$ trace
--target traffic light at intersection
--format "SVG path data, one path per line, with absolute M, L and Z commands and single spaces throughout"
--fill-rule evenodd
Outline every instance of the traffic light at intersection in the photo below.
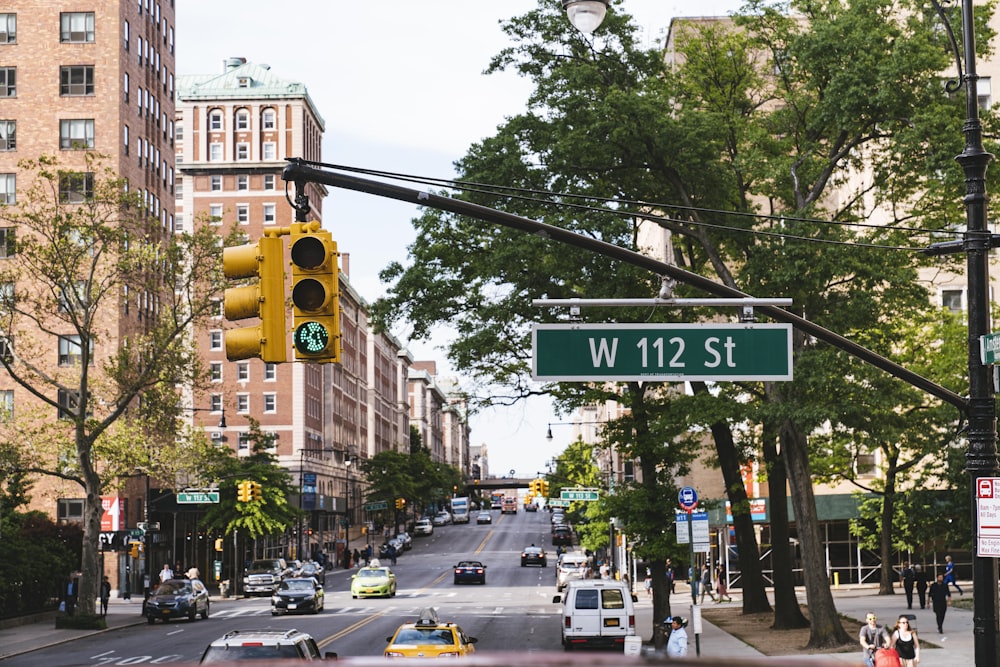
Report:
M 237 496 L 237 500 L 241 502 L 249 502 L 252 497 L 251 486 L 252 482 L 248 481 L 240 481 L 237 486 L 238 490 Z
M 258 277 L 260 282 L 226 289 L 224 295 L 224 315 L 230 322 L 259 316 L 260 324 L 232 329 L 225 331 L 225 345 L 227 357 L 230 361 L 259 358 L 266 362 L 281 363 L 287 361 L 286 340 L 286 314 L 284 290 L 283 245 L 281 238 L 276 236 L 264 236 L 255 243 L 223 249 L 223 272 L 228 279 L 245 279 Z
M 250 491 L 251 499 L 255 501 L 260 501 L 262 498 L 262 484 L 254 482 L 250 482 Z
M 309 223 L 294 223 L 291 227 L 291 242 L 290 251 L 292 268 L 293 344 L 296 359 L 300 361 L 325 362 L 339 362 L 341 354 L 338 251 L 330 233 L 321 229 L 317 220 Z
M 405 507 L 406 502 L 405 498 L 397 498 L 395 501 L 395 508 L 398 510 L 404 509 Z
M 549 484 L 547 480 L 541 479 L 538 480 L 539 484 L 539 488 L 538 495 L 545 498 L 548 498 L 549 492 Z

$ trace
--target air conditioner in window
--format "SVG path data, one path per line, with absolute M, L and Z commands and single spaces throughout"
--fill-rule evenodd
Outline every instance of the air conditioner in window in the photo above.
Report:
M 219 431 L 216 431 L 211 433 L 211 439 L 216 440 L 221 440 L 223 437 L 223 433 Z

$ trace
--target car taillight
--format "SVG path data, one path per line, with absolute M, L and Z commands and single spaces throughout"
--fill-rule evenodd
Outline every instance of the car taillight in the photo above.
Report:
M 564 627 L 566 628 L 570 628 L 571 626 L 571 617 L 569 616 L 565 616 L 564 619 Z
M 258 647 L 263 646 L 263 642 L 244 642 L 240 645 L 243 646 L 247 646 Z
M 634 627 L 635 625 L 635 616 L 633 615 L 629 615 L 628 620 L 629 627 Z
M 455 574 L 459 574 L 463 571 L 461 569 L 457 568 L 455 570 Z
M 481 574 L 485 571 L 481 568 L 477 568 L 476 573 Z

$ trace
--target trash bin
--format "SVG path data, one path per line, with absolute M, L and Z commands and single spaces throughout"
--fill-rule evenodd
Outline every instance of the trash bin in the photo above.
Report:
M 229 597 L 230 580 L 221 580 L 220 583 L 220 594 L 224 599 Z

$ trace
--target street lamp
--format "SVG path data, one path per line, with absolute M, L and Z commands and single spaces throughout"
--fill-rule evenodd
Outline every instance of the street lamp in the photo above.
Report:
M 602 23 L 605 17 L 608 5 L 607 0 L 564 0 L 563 5 L 571 24 L 585 34 L 590 34 Z

